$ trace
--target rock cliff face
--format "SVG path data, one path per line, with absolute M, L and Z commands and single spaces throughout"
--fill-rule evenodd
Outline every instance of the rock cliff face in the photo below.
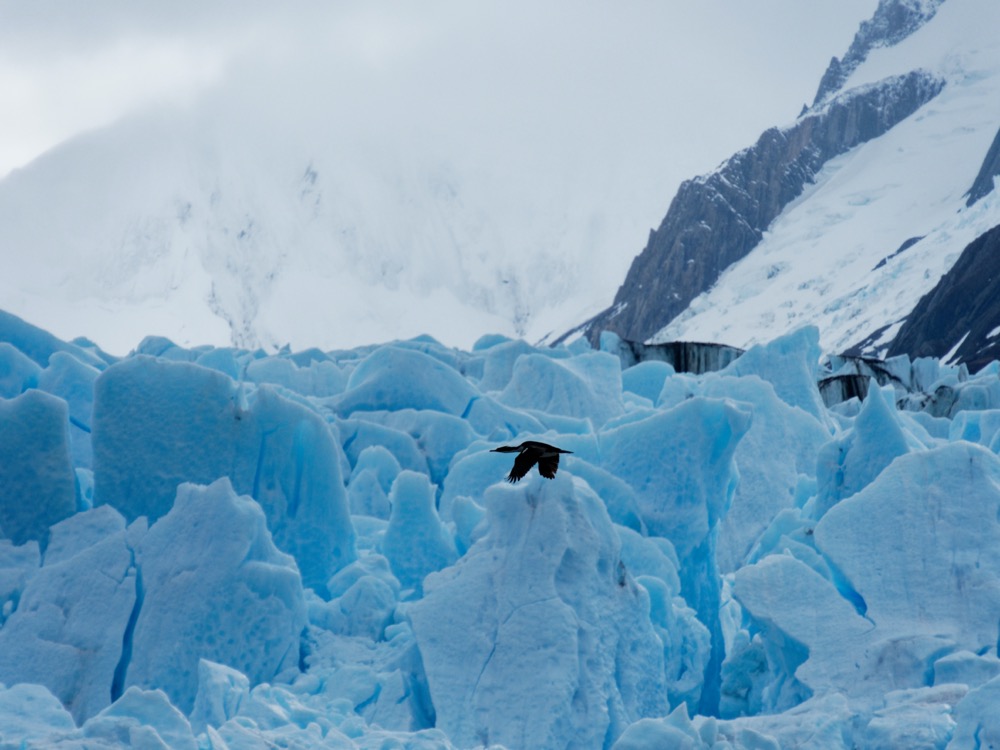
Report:
M 683 182 L 659 228 L 651 234 L 645 250 L 635 259 L 611 306 L 570 334 L 581 330 L 595 344 L 602 330 L 611 330 L 627 340 L 645 341 L 686 308 L 693 298 L 710 287 L 729 265 L 744 257 L 759 243 L 766 228 L 791 201 L 797 198 L 827 160 L 881 135 L 940 93 L 944 82 L 924 72 L 916 71 L 841 94 L 802 115 L 789 129 L 769 128 L 753 146 L 733 156 L 715 173 Z
M 918 29 L 934 16 L 943 0 L 882 0 L 871 19 L 862 23 L 850 47 L 842 59 L 833 58 L 822 78 L 814 102 L 814 106 L 821 103 L 841 88 L 849 76 L 866 58 L 873 49 L 891 46 L 901 41 Z
M 931 356 L 940 358 L 954 349 L 951 362 L 965 363 L 973 373 L 994 359 L 1000 359 L 1000 224 L 978 238 L 966 247 L 953 267 L 932 290 L 918 302 L 890 346 L 889 355 L 908 353 L 911 357 Z
M 968 194 L 967 207 L 971 207 L 974 203 L 992 191 L 994 187 L 994 179 L 1000 175 L 1000 131 L 999 129 Z

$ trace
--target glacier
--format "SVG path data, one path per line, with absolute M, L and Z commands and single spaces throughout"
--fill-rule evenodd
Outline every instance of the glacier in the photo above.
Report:
M 719 748 L 980 748 L 1000 743 L 1000 557 L 1000 362 L 976 372 L 934 360 L 893 357 L 859 397 L 827 405 L 817 383 L 853 365 L 823 355 L 817 328 L 799 328 L 697 374 L 625 355 L 615 336 L 546 349 L 490 334 L 466 352 L 425 337 L 336 351 L 184 347 L 151 336 L 125 358 L 109 355 L 86 340 L 67 342 L 4 312 L 0 334 L 0 748 L 255 748 Z M 570 450 L 553 481 L 532 473 L 515 486 L 504 482 L 510 459 L 490 447 L 536 437 Z

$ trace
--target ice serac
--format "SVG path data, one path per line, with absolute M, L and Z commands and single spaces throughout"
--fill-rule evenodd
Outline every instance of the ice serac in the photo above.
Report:
M 408 609 L 425 667 L 438 725 L 458 747 L 497 744 L 513 747 L 579 748 L 608 747 L 629 723 L 644 716 L 659 715 L 666 710 L 662 646 L 649 621 L 649 598 L 621 563 L 619 540 L 600 500 L 564 472 L 551 481 L 535 477 L 518 487 L 495 485 L 485 495 L 489 530 L 455 565 L 426 577 L 423 597 Z
M 137 582 L 130 537 L 121 516 L 108 508 L 75 515 L 52 527 L 52 558 L 29 579 L 13 613 L 0 629 L 0 683 L 34 682 L 46 686 L 68 709 L 78 722 L 91 717 L 110 703 L 115 672 L 120 661 L 127 624 L 137 597 Z
M 621 391 L 621 368 L 617 358 L 602 352 L 595 352 L 565 360 L 557 360 L 541 354 L 527 354 L 517 359 L 509 383 L 498 398 L 506 406 L 537 410 L 545 413 L 592 419 L 597 426 L 622 413 Z
M 9 538 L 16 544 L 22 544 L 29 540 L 39 541 L 44 547 L 52 524 L 68 517 L 76 511 L 75 476 L 70 462 L 68 408 L 65 401 L 32 388 L 14 399 L 0 399 L 0 535 Z
M 454 563 L 457 557 L 454 541 L 438 516 L 435 506 L 434 488 L 425 475 L 405 470 L 399 474 L 393 483 L 389 497 L 392 511 L 382 543 L 382 547 L 394 574 L 404 588 L 420 589 L 426 575 Z
M 252 424 L 245 417 L 235 382 L 219 372 L 188 363 L 170 362 L 139 354 L 110 367 L 95 381 L 93 440 L 95 471 L 95 501 L 113 506 L 130 521 L 144 514 L 152 524 L 171 509 L 180 482 L 209 484 L 222 476 L 235 477 L 237 486 L 245 486 L 254 473 L 258 443 Z
M 681 563 L 681 593 L 712 635 L 712 655 L 705 670 L 704 688 L 700 702 L 702 713 L 717 713 L 719 700 L 719 672 L 724 652 L 719 617 L 721 583 L 716 558 L 718 525 L 728 511 L 738 480 L 738 474 L 733 458 L 738 443 L 750 428 L 751 413 L 731 401 L 694 397 L 673 408 L 601 433 L 599 443 L 604 466 L 614 475 L 624 477 L 635 491 L 637 508 L 650 534 L 667 538 L 673 543 Z
M 337 412 L 345 416 L 355 411 L 397 410 L 406 408 L 434 410 L 462 416 L 477 393 L 474 387 L 453 368 L 424 352 L 388 345 L 377 349 L 355 367 L 348 379 L 346 391 L 334 401 Z
M 306 585 L 322 591 L 328 577 L 355 558 L 354 539 L 340 467 L 340 449 L 325 421 L 311 409 L 281 396 L 271 386 L 261 386 L 248 397 L 235 382 L 222 373 L 193 364 L 137 356 L 112 366 L 96 380 L 94 415 L 95 502 L 114 506 L 130 520 L 143 515 L 154 521 L 170 510 L 181 482 L 208 484 L 223 476 L 229 478 L 238 493 L 252 496 L 264 509 L 277 545 L 296 557 Z
M 172 509 L 149 529 L 138 550 L 143 597 L 132 635 L 131 660 L 126 666 L 124 685 L 163 689 L 174 704 L 186 713 L 192 710 L 198 688 L 200 659 L 206 659 L 238 669 L 255 684 L 273 679 L 281 670 L 298 667 L 299 638 L 307 620 L 300 576 L 293 559 L 274 547 L 261 507 L 250 498 L 237 496 L 225 477 L 207 487 L 182 484 Z
M 892 401 L 892 389 L 884 392 L 872 385 L 852 427 L 825 445 L 819 453 L 815 470 L 818 487 L 817 496 L 805 507 L 810 516 L 817 520 L 843 499 L 851 496 L 868 485 L 897 458 L 914 450 L 905 433 Z
M 651 232 L 646 248 L 635 258 L 610 307 L 580 327 L 595 346 L 602 331 L 611 330 L 627 340 L 644 341 L 651 338 L 686 308 L 696 296 L 709 289 L 727 267 L 745 256 L 759 243 L 770 224 L 792 200 L 799 196 L 826 162 L 860 144 L 880 136 L 923 106 L 942 90 L 944 82 L 921 70 L 889 78 L 875 85 L 846 91 L 805 113 L 787 129 L 772 128 L 764 132 L 754 145 L 732 156 L 715 172 L 682 183 L 657 231 Z
M 0 398 L 10 399 L 20 395 L 23 391 L 36 386 L 41 369 L 35 362 L 20 352 L 17 348 L 6 342 L 0 342 Z
M 161 690 L 142 690 L 134 687 L 128 689 L 122 697 L 83 725 L 81 734 L 92 742 L 82 744 L 86 746 L 95 741 L 115 747 L 171 748 L 169 750 L 197 750 L 198 746 L 188 721 Z
M 885 632 L 912 629 L 914 623 L 931 623 L 934 635 L 951 639 L 958 646 L 976 652 L 996 645 L 1000 608 L 1000 560 L 993 552 L 1000 543 L 1000 458 L 979 446 L 961 442 L 899 457 L 868 486 L 831 509 L 815 528 L 816 545 L 846 576 L 867 604 L 867 615 Z M 880 563 L 876 569 L 869 561 L 876 550 Z
M 93 464 L 91 440 L 94 384 L 99 374 L 98 370 L 65 352 L 54 352 L 49 360 L 49 365 L 39 374 L 37 388 L 67 401 L 69 413 L 69 429 L 71 456 L 74 467 L 90 469 Z
M 704 379 L 700 395 L 712 398 L 726 398 L 750 406 L 753 416 L 750 428 L 736 446 L 734 459 L 739 472 L 739 479 L 728 511 L 719 523 L 716 556 L 721 573 L 729 573 L 744 565 L 751 549 L 773 518 L 781 511 L 793 506 L 800 480 L 815 473 L 817 456 L 830 438 L 829 430 L 814 416 L 779 399 L 774 386 L 756 375 L 737 376 L 722 375 Z

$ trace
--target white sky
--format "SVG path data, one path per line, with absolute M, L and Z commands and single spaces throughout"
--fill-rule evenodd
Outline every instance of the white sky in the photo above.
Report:
M 103 125 L 147 105 L 182 104 L 237 78 L 277 99 L 291 120 L 323 100 L 344 110 L 361 127 L 408 129 L 416 122 L 451 138 L 456 127 L 495 130 L 514 147 L 528 137 L 562 148 L 620 150 L 625 159 L 644 149 L 666 149 L 684 177 L 710 168 L 769 124 L 790 120 L 812 95 L 829 57 L 844 53 L 860 21 L 872 13 L 876 0 L 735 0 L 584 2 L 470 2 L 466 0 L 309 2 L 202 2 L 138 3 L 130 1 L 1 0 L 0 9 L 0 135 L 0 177 L 76 133 Z

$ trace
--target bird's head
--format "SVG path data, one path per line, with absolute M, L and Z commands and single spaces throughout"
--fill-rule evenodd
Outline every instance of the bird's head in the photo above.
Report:
M 512 453 L 521 451 L 519 446 L 501 446 L 490 451 L 491 452 Z

